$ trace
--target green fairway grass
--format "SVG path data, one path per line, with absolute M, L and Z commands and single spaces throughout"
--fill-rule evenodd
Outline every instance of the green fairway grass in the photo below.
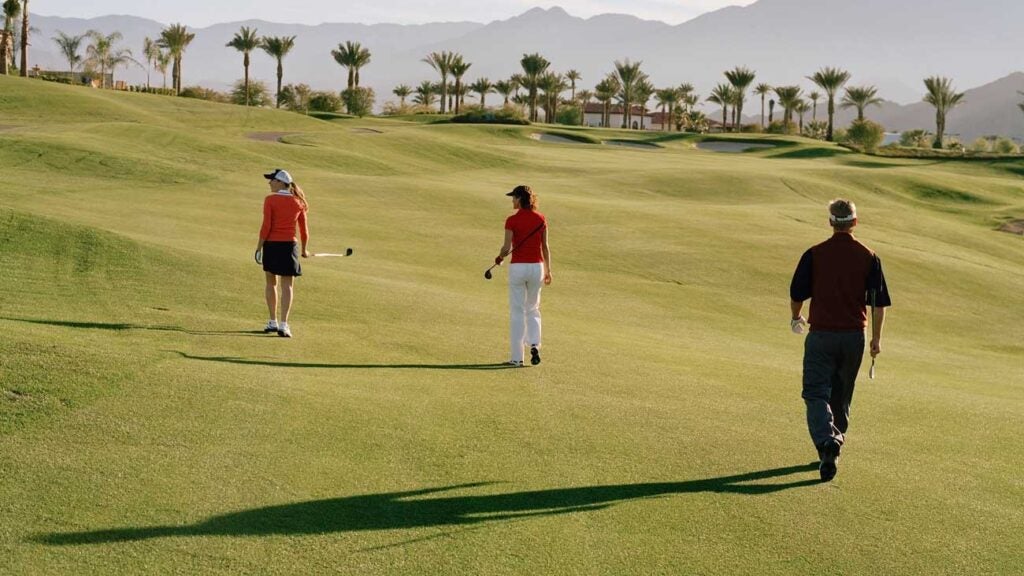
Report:
M 293 113 L 0 77 L 0 317 L 0 574 L 68 574 L 1021 574 L 1024 515 L 1024 444 L 1024 238 L 994 230 L 1006 220 L 1024 218 L 1024 163 L 874 158 L 803 138 L 745 135 L 737 140 L 774 146 L 731 155 L 695 148 L 702 136 L 541 126 L 478 126 L 367 118 L 326 121 Z M 893 299 L 874 381 L 862 370 L 839 474 L 831 484 L 819 484 L 800 394 L 802 339 L 789 330 L 788 282 L 803 250 L 829 236 L 826 203 L 839 195 L 857 202 L 861 225 L 855 234 L 882 257 Z M 531 184 L 549 221 L 554 283 L 543 291 L 544 361 L 538 368 L 503 369 L 508 356 L 507 269 L 482 277 L 500 247 L 512 186 Z M 310 198 L 311 251 L 339 253 L 354 247 L 353 257 L 304 259 L 288 340 L 264 335 L 263 271 L 252 261 L 267 187 L 263 172 L 288 169 Z M 539 132 L 569 134 L 593 144 L 546 143 L 530 137 Z M 601 144 L 611 140 L 649 141 L 647 149 Z

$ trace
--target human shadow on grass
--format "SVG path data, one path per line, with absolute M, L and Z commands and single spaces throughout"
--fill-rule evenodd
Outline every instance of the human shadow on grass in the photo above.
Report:
M 789 489 L 820 484 L 818 480 L 807 479 L 778 483 L 753 483 L 810 471 L 816 468 L 816 463 L 692 481 L 609 485 L 478 495 L 426 497 L 454 490 L 462 490 L 497 484 L 492 482 L 481 482 L 417 490 L 326 499 L 257 508 L 212 517 L 200 523 L 188 525 L 137 527 L 77 532 L 52 533 L 33 536 L 30 540 L 49 545 L 77 545 L 128 542 L 164 537 L 217 536 L 300 536 L 352 532 L 440 527 L 464 527 L 488 523 L 601 510 L 627 501 L 694 493 L 715 493 L 749 495 L 762 495 Z
M 262 330 L 225 331 L 207 330 L 193 330 L 171 325 L 146 325 L 131 323 L 115 323 L 66 321 L 4 317 L 0 317 L 2 320 L 68 328 L 116 331 L 118 332 L 136 330 L 168 332 L 174 332 L 192 335 L 213 336 L 264 335 Z
M 335 363 L 292 362 L 253 359 L 225 356 L 197 356 L 178 351 L 171 351 L 186 359 L 211 362 L 245 365 L 290 368 L 349 369 L 415 369 L 438 370 L 496 370 L 515 369 L 517 368 L 506 363 L 467 364 L 425 364 L 421 363 L 409 364 L 369 364 Z

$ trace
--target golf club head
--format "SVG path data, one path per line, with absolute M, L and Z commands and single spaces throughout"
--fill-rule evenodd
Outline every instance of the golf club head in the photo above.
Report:
M 345 256 L 351 256 L 353 253 L 353 249 L 350 247 L 346 249 Z
M 486 270 L 484 275 L 485 279 L 489 280 L 492 279 L 492 274 L 490 269 Z

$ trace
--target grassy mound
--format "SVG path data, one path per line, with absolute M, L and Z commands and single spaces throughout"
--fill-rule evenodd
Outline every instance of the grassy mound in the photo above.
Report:
M 0 194 L 0 447 L 0 565 L 13 573 L 137 574 L 205 573 L 520 574 L 728 573 L 732 574 L 1013 573 L 1021 564 L 1018 420 L 1024 409 L 1024 332 L 1020 319 L 1024 239 L 993 228 L 1024 213 L 1021 162 L 975 163 L 820 154 L 821 143 L 782 138 L 784 149 L 737 155 L 700 153 L 690 136 L 560 128 L 558 135 L 655 141 L 662 149 L 539 145 L 528 138 L 538 127 L 476 126 L 365 119 L 325 122 L 297 114 L 0 77 L 0 154 L 8 184 Z M 800 397 L 801 340 L 788 332 L 788 280 L 803 249 L 827 236 L 825 204 L 840 195 L 858 202 L 862 237 L 884 260 L 894 300 L 875 381 L 861 380 L 838 479 L 828 486 L 817 483 Z M 508 371 L 505 269 L 490 283 L 480 277 L 500 246 L 510 187 L 531 184 L 551 224 L 554 284 L 544 291 L 544 364 Z M 356 250 L 352 258 L 307 260 L 298 283 L 291 340 L 264 335 L 263 272 L 252 261 L 268 168 L 291 170 L 310 197 L 313 251 Z M 287 143 L 253 140 L 252 133 L 289 133 Z

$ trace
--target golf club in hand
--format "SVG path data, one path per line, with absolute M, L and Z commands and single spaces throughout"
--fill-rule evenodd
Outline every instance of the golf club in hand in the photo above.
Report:
M 501 265 L 502 261 L 513 253 L 517 247 L 523 244 L 528 239 L 545 227 L 545 223 L 543 223 L 535 229 L 522 240 L 521 240 L 517 246 L 513 246 L 507 253 L 503 253 L 495 259 L 495 263 L 485 271 L 484 275 L 485 279 L 489 280 L 493 277 L 491 270 L 496 267 Z

